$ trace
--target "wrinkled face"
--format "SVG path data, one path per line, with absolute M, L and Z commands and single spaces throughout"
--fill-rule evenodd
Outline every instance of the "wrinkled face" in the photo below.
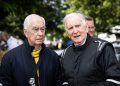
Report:
M 91 20 L 87 20 L 86 22 L 88 30 L 88 34 L 90 34 L 90 36 L 94 36 L 95 30 L 94 22 Z
M 87 36 L 87 29 L 86 24 L 82 24 L 84 23 L 82 22 L 80 17 L 76 16 L 72 16 L 74 17 L 70 17 L 66 22 L 66 26 L 65 24 L 67 35 L 68 33 L 68 37 L 73 41 L 74 41 L 75 46 L 80 45 L 83 43 Z
M 33 46 L 42 46 L 40 45 L 44 42 L 45 34 L 45 28 L 44 24 L 41 19 L 37 18 L 39 19 L 35 19 L 35 17 L 30 23 L 29 27 L 27 28 L 29 29 L 24 30 L 24 33 L 26 37 L 27 38 L 30 45 Z

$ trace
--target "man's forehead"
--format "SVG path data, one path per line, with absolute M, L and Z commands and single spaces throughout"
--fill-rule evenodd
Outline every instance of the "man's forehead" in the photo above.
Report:
M 39 28 L 44 27 L 44 24 L 42 23 L 34 23 L 36 24 L 31 24 L 30 27 L 35 27 Z
M 81 20 L 81 16 L 79 16 L 73 15 L 75 16 L 71 16 L 68 18 L 68 22 L 70 20 Z
M 30 25 L 33 26 L 40 25 L 44 25 L 44 23 L 42 19 L 34 19 L 30 21 Z
M 81 24 L 82 20 L 80 17 L 74 16 L 76 17 L 69 18 L 66 22 L 67 26 L 69 24 Z
M 32 18 L 28 20 L 31 22 L 39 22 L 37 21 L 42 22 L 43 22 L 43 19 L 39 17 L 32 17 Z
M 92 21 L 87 21 L 85 22 L 89 25 L 94 25 L 94 22 Z

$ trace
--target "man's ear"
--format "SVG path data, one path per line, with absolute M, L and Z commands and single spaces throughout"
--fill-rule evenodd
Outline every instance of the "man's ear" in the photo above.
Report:
M 24 34 L 27 38 L 27 32 L 28 34 L 27 30 L 24 29 Z
M 69 39 L 71 39 L 67 31 L 66 30 L 66 35 L 67 35 Z

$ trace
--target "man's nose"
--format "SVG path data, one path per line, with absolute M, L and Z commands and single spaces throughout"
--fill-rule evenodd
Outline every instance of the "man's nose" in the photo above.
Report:
M 37 35 L 42 35 L 44 33 L 40 28 L 37 32 Z
M 76 27 L 73 27 L 73 32 L 75 33 L 79 32 L 78 31 Z

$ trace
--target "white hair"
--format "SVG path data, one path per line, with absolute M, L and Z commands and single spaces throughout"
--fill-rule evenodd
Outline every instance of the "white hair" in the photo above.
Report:
M 45 19 L 43 17 L 36 14 L 31 14 L 27 16 L 24 21 L 23 25 L 24 29 L 28 29 L 29 26 L 32 19 L 37 18 L 38 19 L 39 17 L 42 21 L 44 25 L 45 28 Z
M 66 23 L 68 19 L 74 17 L 72 16 L 77 16 L 81 18 L 81 20 L 82 24 L 86 24 L 86 20 L 84 15 L 82 13 L 78 12 L 76 12 L 68 14 L 64 17 L 63 22 L 66 30 Z

